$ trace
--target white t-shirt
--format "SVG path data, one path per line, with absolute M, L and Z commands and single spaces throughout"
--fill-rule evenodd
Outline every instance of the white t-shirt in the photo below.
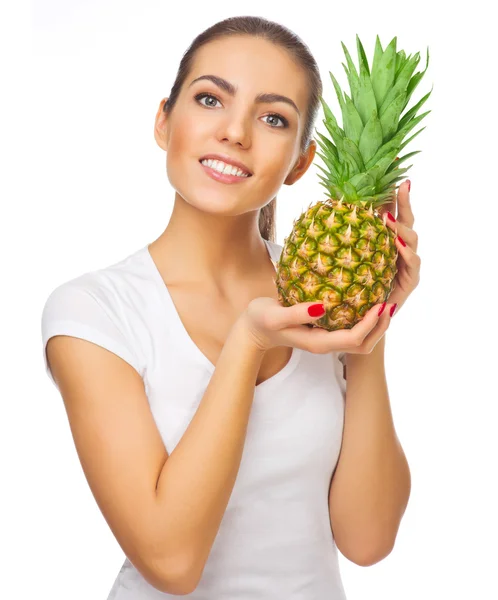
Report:
M 341 450 L 346 384 L 343 375 L 344 353 L 315 354 L 294 347 L 289 363 L 279 372 L 256 386 L 241 463 L 233 490 L 198 587 L 187 597 L 199 600 L 323 600 L 346 600 L 338 563 L 338 553 L 331 530 L 328 505 L 329 486 Z M 142 377 L 151 411 L 167 451 L 170 455 L 195 414 L 215 368 L 189 336 L 180 319 L 170 294 L 148 250 L 147 245 L 117 263 L 79 276 L 60 285 L 50 293 L 42 312 L 42 344 L 46 371 L 55 386 L 46 358 L 46 344 L 51 335 L 64 334 L 89 340 L 115 353 L 134 367 Z M 107 600 L 163 600 L 177 596 L 162 593 L 150 585 L 126 557 Z M 283 246 L 264 240 L 274 265 L 280 256 Z

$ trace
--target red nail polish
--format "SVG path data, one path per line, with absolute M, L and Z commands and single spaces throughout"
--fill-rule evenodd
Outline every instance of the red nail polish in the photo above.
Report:
M 308 310 L 309 315 L 314 317 L 315 316 L 319 316 L 324 314 L 325 312 L 324 305 L 322 304 L 314 304 L 309 307 Z
M 395 220 L 396 220 L 392 214 L 388 211 L 387 214 L 389 219 L 393 222 L 395 222 Z
M 397 307 L 397 303 L 396 303 L 391 307 L 390 312 L 390 317 L 392 317 L 393 316 L 395 311 Z
M 404 247 L 406 247 L 406 244 L 404 240 L 398 235 L 397 238 Z
M 410 193 L 411 186 L 411 182 L 410 180 L 406 180 L 408 181 L 408 190 Z
M 381 315 L 383 312 L 386 306 L 387 302 L 384 302 L 379 310 L 378 315 L 378 316 L 382 316 Z

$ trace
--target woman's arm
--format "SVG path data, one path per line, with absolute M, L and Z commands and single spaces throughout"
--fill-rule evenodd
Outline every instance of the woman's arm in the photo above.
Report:
M 409 498 L 411 484 L 409 467 L 394 428 L 386 380 L 384 358 L 385 335 L 369 355 L 347 354 L 347 379 L 345 420 L 341 453 L 329 493 L 329 505 L 332 529 L 338 547 L 344 555 L 358 564 L 366 566 L 373 564 L 388 555 L 392 549 Z
M 199 407 L 182 438 L 169 456 L 150 410 L 142 379 L 134 367 L 115 354 L 86 339 L 60 334 L 54 336 L 47 342 L 47 359 L 64 400 L 76 448 L 87 480 L 101 511 L 124 552 L 147 581 L 160 591 L 171 594 L 186 594 L 196 588 L 233 489 L 240 463 L 255 386 L 264 352 L 250 343 L 238 321 L 230 332 Z
M 164 465 L 157 484 L 157 503 L 164 518 L 160 525 L 170 546 L 184 549 L 188 585 L 188 591 L 194 590 L 199 581 L 219 528 L 235 483 L 241 460 L 257 377 L 265 352 L 257 348 L 251 343 L 243 322 L 239 319 L 231 330 L 219 357 L 213 374 L 199 406 L 186 431 Z

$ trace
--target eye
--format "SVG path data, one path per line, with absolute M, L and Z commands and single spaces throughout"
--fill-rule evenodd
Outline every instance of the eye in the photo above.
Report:
M 207 93 L 201 93 L 195 96 L 195 100 L 200 104 L 205 107 L 215 107 L 213 103 L 209 104 L 205 104 L 200 101 L 206 98 L 212 98 L 216 102 L 221 102 L 215 95 Z M 282 122 L 281 126 L 272 126 L 272 128 L 286 128 L 289 124 L 287 119 L 281 115 L 276 113 L 271 113 L 263 118 L 273 117 Z
M 212 104 L 210 105 L 203 104 L 199 101 L 207 97 L 212 98 L 216 101 L 220 102 L 220 100 L 215 96 L 211 94 L 203 93 L 196 95 L 195 98 L 196 101 L 204 106 L 212 106 Z
M 273 117 L 281 121 L 282 122 L 282 126 L 279 127 L 283 128 L 286 128 L 288 125 L 288 121 L 282 116 L 278 114 L 274 113 L 267 115 L 263 118 Z

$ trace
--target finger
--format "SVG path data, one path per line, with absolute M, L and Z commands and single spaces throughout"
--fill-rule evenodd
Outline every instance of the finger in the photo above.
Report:
M 387 306 L 387 302 L 374 305 L 366 314 L 362 320 L 349 330 L 345 330 L 344 333 L 350 337 L 348 342 L 360 347 L 368 336 L 378 325 L 379 321 L 385 317 Z M 380 311 L 382 315 L 378 315 Z
M 392 201 L 386 203 L 380 206 L 377 210 L 381 219 L 383 219 L 385 225 L 386 217 L 388 212 L 395 216 L 397 213 L 397 198 L 394 190 L 393 197 Z
M 316 327 L 310 330 L 305 324 L 300 327 L 292 327 L 284 333 L 290 344 L 314 353 L 327 353 L 338 349 L 343 350 L 349 347 L 353 353 L 354 349 L 361 345 L 366 337 L 375 326 L 380 318 L 378 314 L 382 304 L 376 304 L 367 312 L 360 322 L 350 329 L 346 329 L 331 331 L 322 328 Z
M 386 213 L 383 217 L 385 225 L 395 232 L 395 234 L 400 236 L 416 253 L 418 242 L 418 236 L 416 232 L 402 223 L 397 220 L 392 221 L 388 213 Z
M 385 217 L 388 211 L 394 216 L 398 215 L 397 207 L 398 201 L 398 197 L 400 186 L 393 188 L 391 201 L 383 204 L 377 209 L 380 216 L 385 222 Z M 396 156 L 396 160 L 400 159 Z
M 314 302 L 306 302 L 298 303 L 290 307 L 283 307 L 275 305 L 268 313 L 268 320 L 266 324 L 272 330 L 277 331 L 287 327 L 297 326 L 308 323 L 311 323 L 322 317 L 325 312 L 324 310 L 319 311 L 320 303 Z
M 405 180 L 399 188 L 398 193 L 398 203 L 397 201 L 398 214 L 393 214 L 399 223 L 401 223 L 412 230 L 415 221 L 411 205 L 408 180 Z
M 381 316 L 378 320 L 376 325 L 370 333 L 366 337 L 360 347 L 356 349 L 356 353 L 367 354 L 373 351 L 373 350 L 377 344 L 382 338 L 389 327 L 392 320 L 390 316 L 390 311 L 394 303 L 386 304 L 386 306 Z
M 406 266 L 408 276 L 414 280 L 418 280 L 421 264 L 421 258 L 408 244 L 405 246 L 400 242 L 399 237 L 395 237 L 395 243 L 399 253 Z

